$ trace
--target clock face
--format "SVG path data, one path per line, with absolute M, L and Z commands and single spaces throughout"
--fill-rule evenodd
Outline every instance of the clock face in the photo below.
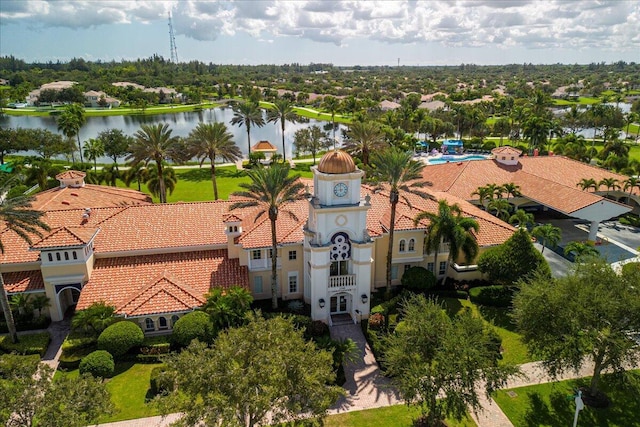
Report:
M 343 197 L 347 194 L 348 190 L 347 184 L 343 183 L 339 183 L 334 186 L 334 194 L 338 197 Z

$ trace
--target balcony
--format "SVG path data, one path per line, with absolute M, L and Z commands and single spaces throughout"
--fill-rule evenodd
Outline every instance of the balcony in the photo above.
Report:
M 256 270 L 260 270 L 271 269 L 272 263 L 270 258 L 264 258 L 260 259 L 253 259 L 249 261 L 249 269 L 252 271 Z M 281 269 L 281 259 L 282 258 L 278 257 L 276 267 Z
M 341 288 L 345 288 L 355 287 L 356 283 L 356 275 L 343 275 L 339 276 L 329 276 L 329 289 Z

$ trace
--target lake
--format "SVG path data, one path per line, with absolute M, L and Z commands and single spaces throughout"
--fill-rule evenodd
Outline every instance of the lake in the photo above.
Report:
M 234 136 L 234 140 L 245 156 L 248 150 L 246 127 L 233 126 L 229 123 L 233 117 L 233 112 L 232 108 L 218 107 L 195 112 L 183 112 L 179 113 L 143 116 L 135 115 L 92 117 L 87 117 L 86 124 L 80 129 L 80 139 L 84 141 L 95 137 L 102 131 L 114 128 L 122 130 L 125 134 L 132 135 L 140 129 L 141 124 L 168 123 L 174 135 L 185 137 L 201 122 L 222 122 L 227 124 L 228 129 Z M 55 117 L 14 116 L 3 115 L 0 119 L 0 126 L 4 128 L 42 128 L 58 134 Z M 267 123 L 261 128 L 251 126 L 251 144 L 253 145 L 261 140 L 268 140 L 278 148 L 278 152 L 282 154 L 282 143 L 281 126 L 279 122 L 277 124 Z M 291 159 L 294 135 L 297 130 L 314 125 L 318 125 L 322 128 L 327 125 L 331 126 L 329 122 L 310 119 L 308 123 L 286 123 L 285 134 L 286 157 Z M 341 133 L 341 128 L 339 124 L 336 133 L 336 138 L 340 141 Z M 102 158 L 100 162 L 109 163 L 109 158 Z M 327 133 L 331 136 L 331 132 Z

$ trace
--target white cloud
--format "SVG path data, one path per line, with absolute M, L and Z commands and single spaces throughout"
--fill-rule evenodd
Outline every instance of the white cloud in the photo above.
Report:
M 125 24 L 148 23 L 166 19 L 168 10 L 172 10 L 176 34 L 199 40 L 214 40 L 221 35 L 232 35 L 242 31 L 260 40 L 269 40 L 280 36 L 295 37 L 344 46 L 351 40 L 366 39 L 392 43 L 436 42 L 446 46 L 487 46 L 503 48 L 520 47 L 569 49 L 595 47 L 606 49 L 640 49 L 640 2 L 629 0 L 470 0 L 453 2 L 446 0 L 390 0 L 378 1 L 338 0 L 334 1 L 248 0 L 206 2 L 194 0 L 119 0 L 72 1 L 68 0 L 2 0 L 1 16 L 3 26 L 15 22 L 25 22 L 32 28 L 61 27 L 84 28 L 116 23 Z

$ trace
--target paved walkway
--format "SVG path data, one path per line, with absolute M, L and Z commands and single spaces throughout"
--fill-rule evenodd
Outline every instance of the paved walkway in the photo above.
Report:
M 70 319 L 64 319 L 63 321 L 51 323 L 47 330 L 51 336 L 51 341 L 43 358 L 42 357 L 42 362 L 50 366 L 55 371 L 59 364 L 59 358 L 62 351 L 61 347 L 70 330 Z
M 389 381 L 380 371 L 372 351 L 364 336 L 360 325 L 351 324 L 340 326 L 335 326 L 330 329 L 332 339 L 336 340 L 350 338 L 357 344 L 360 354 L 359 360 L 355 363 L 348 363 L 344 365 L 346 381 L 344 385 L 347 395 L 339 400 L 330 411 L 331 414 L 388 406 L 402 403 L 396 391 L 390 386 Z

